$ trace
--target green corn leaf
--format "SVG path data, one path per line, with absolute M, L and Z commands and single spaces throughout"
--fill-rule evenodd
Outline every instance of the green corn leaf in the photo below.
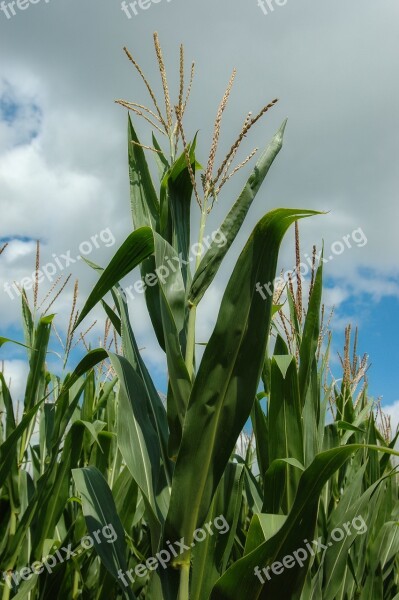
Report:
M 15 452 L 16 442 L 7 450 L 7 457 L 4 463 L 4 467 L 0 476 L 0 488 L 3 486 L 4 480 L 7 476 L 7 482 L 8 492 L 13 507 L 16 512 L 20 510 L 20 489 L 21 485 L 18 469 L 17 453 Z M 14 413 L 13 403 L 11 395 L 2 372 L 0 372 L 0 397 L 3 401 L 6 413 L 5 424 L 5 439 L 7 439 L 12 435 L 16 428 L 16 423 Z M 1 448 L 4 440 L 2 440 L 0 446 L 0 458 L 2 454 Z
M 119 312 L 121 316 L 121 326 L 123 354 L 142 381 L 145 389 L 148 402 L 148 409 L 153 426 L 156 430 L 158 437 L 167 482 L 170 486 L 172 467 L 168 457 L 168 425 L 166 411 L 145 364 L 141 356 L 129 319 L 128 308 L 127 304 L 119 292 L 115 290 L 114 294 L 116 304 L 119 308 Z
M 52 324 L 55 315 L 50 315 L 41 318 L 34 333 L 34 345 L 31 353 L 29 375 L 27 381 L 24 404 L 25 410 L 29 410 L 34 404 L 37 398 L 40 398 L 45 386 L 45 379 L 46 369 L 45 364 Z
M 383 570 L 390 560 L 399 554 L 399 521 L 387 521 L 383 526 L 379 532 L 370 550 L 370 568 L 376 571 L 379 564 Z
M 41 472 L 43 472 L 45 468 L 45 463 L 46 459 L 51 453 L 51 442 L 53 434 L 54 428 L 54 422 L 55 412 L 52 405 L 48 404 L 44 404 L 40 417 L 39 433 L 40 437 L 40 448 L 41 468 Z
M 299 389 L 302 406 L 304 406 L 307 391 L 311 381 L 312 369 L 316 354 L 319 340 L 320 328 L 320 313 L 322 293 L 322 280 L 323 272 L 322 267 L 323 263 L 322 261 L 318 267 L 306 317 L 300 349 L 299 378 Z
M 190 543 L 193 532 L 205 519 L 218 484 L 234 447 L 239 434 L 250 414 L 259 382 L 263 364 L 271 319 L 272 298 L 263 299 L 256 289 L 257 282 L 273 281 L 276 269 L 279 246 L 286 230 L 296 219 L 317 214 L 313 211 L 289 209 L 280 209 L 268 213 L 256 226 L 236 265 L 225 292 L 214 331 L 206 347 L 192 390 L 184 424 L 182 440 L 175 468 L 170 507 L 166 527 L 166 534 L 174 539 L 184 538 Z
M 133 331 L 130 324 L 127 303 L 123 295 L 123 291 L 120 287 L 116 287 L 111 290 L 120 318 L 103 300 L 102 303 L 111 321 L 122 338 L 122 342 L 123 354 L 129 361 L 135 372 L 142 380 L 146 391 L 150 413 L 150 417 L 157 432 L 162 454 L 163 463 L 165 470 L 166 480 L 169 484 L 171 477 L 171 467 L 168 455 L 167 446 L 168 426 L 164 407 L 147 369 L 141 357 Z M 102 274 L 104 270 L 96 264 L 86 261 L 90 266 Z
M 366 473 L 367 474 L 369 483 L 373 483 L 381 477 L 379 457 L 376 452 L 369 452 L 368 459 L 368 463 Z M 367 426 L 367 430 L 365 442 L 371 445 L 376 445 L 379 436 L 376 431 L 375 420 L 373 412 L 371 412 L 368 421 Z M 350 403 L 352 406 L 352 401 L 350 398 Z
M 275 514 L 266 514 L 262 513 L 253 515 L 248 532 L 245 545 L 244 556 L 249 554 L 263 543 L 275 535 L 284 524 L 287 518 L 285 515 Z
M 371 521 L 373 513 L 379 507 L 374 504 L 378 497 L 375 492 L 384 480 L 379 480 L 362 493 L 362 481 L 366 464 L 355 475 L 342 496 L 342 500 L 332 512 L 326 528 L 330 533 L 336 528 L 342 528 L 345 523 L 350 524 L 355 517 L 361 517 L 368 528 L 372 529 Z M 323 557 L 323 564 L 325 587 L 324 595 L 327 600 L 331 600 L 335 598 L 341 588 L 347 567 L 348 550 L 353 545 L 355 540 L 360 538 L 351 527 L 351 535 L 346 535 L 342 541 L 329 547 Z M 358 560 L 361 555 L 365 555 L 366 549 L 363 544 L 360 554 L 357 553 L 353 555 L 354 560 Z
M 361 433 L 365 433 L 365 430 L 355 426 L 353 424 L 347 423 L 344 421 L 336 421 L 338 429 L 341 429 L 347 431 L 357 432 Z
M 317 455 L 312 463 L 302 475 L 294 504 L 283 526 L 274 536 L 231 566 L 216 584 L 210 597 L 211 600 L 240 600 L 244 597 L 254 600 L 268 600 L 275 597 L 290 598 L 301 591 L 305 580 L 310 554 L 301 567 L 297 561 L 293 567 L 285 569 L 284 578 L 269 572 L 269 579 L 261 574 L 263 582 L 255 574 L 255 570 L 270 567 L 273 563 L 282 561 L 284 557 L 291 556 L 293 552 L 302 547 L 305 539 L 311 540 L 314 534 L 318 509 L 319 496 L 323 487 L 328 480 L 348 459 L 355 451 L 367 447 L 360 444 L 354 444 L 349 446 L 337 448 Z M 399 455 L 399 453 L 383 447 L 375 447 L 379 451 Z M 250 589 L 251 595 L 247 596 Z
M 170 429 L 169 449 L 169 453 L 172 458 L 175 458 L 180 445 L 183 423 L 186 413 L 192 387 L 192 383 L 183 357 L 176 325 L 169 305 L 161 288 L 160 294 L 162 315 L 165 338 L 165 344 L 167 352 L 167 359 L 169 375 L 168 393 L 167 400 L 168 421 Z
M 185 288 L 180 268 L 180 259 L 174 248 L 164 239 L 158 234 L 154 233 L 155 258 L 158 281 L 170 309 L 178 335 L 182 332 L 185 321 Z
M 117 478 L 112 488 L 112 493 L 115 500 L 117 513 L 125 530 L 129 531 L 133 521 L 136 512 L 139 492 L 137 484 L 132 478 L 128 468 L 124 467 Z
M 237 530 L 237 526 L 242 503 L 242 494 L 244 479 L 244 465 L 229 462 L 219 485 L 207 517 L 207 522 L 213 525 L 204 541 L 196 545 L 193 554 L 193 568 L 191 586 L 191 600 L 207 600 L 214 584 L 226 569 Z M 213 524 L 218 517 L 222 520 L 223 534 L 218 532 Z
M 6 476 L 9 471 L 14 460 L 17 443 L 32 423 L 35 416 L 44 400 L 36 403 L 36 405 L 28 412 L 24 416 L 18 425 L 10 434 L 0 447 L 0 487 L 2 486 Z
M 161 221 L 160 204 L 153 184 L 143 148 L 139 144 L 139 140 L 129 115 L 128 122 L 128 150 L 131 208 L 133 223 L 136 230 L 145 226 L 150 227 L 154 232 L 160 230 Z M 145 286 L 144 290 L 146 303 L 156 336 L 162 349 L 165 349 L 162 326 L 158 284 L 152 285 L 152 283 Z M 142 280 L 145 281 L 155 273 L 155 260 L 153 256 L 149 256 L 143 259 L 140 269 Z
M 108 355 L 104 348 L 97 348 L 94 350 L 90 350 L 82 359 L 77 366 L 73 372 L 71 376 L 66 379 L 61 391 L 60 395 L 67 392 L 79 379 L 94 367 L 100 362 L 106 359 Z
M 83 381 L 78 388 L 73 400 L 69 405 L 69 390 L 73 389 L 84 375 L 99 363 L 108 358 L 108 354 L 105 349 L 100 348 L 89 351 L 79 363 L 72 374 L 66 378 L 63 385 L 56 404 L 56 412 L 53 431 L 53 447 L 58 453 L 59 444 L 69 423 L 71 417 L 77 405 L 81 393 L 84 389 L 86 383 Z
M 321 449 L 319 445 L 320 434 L 319 433 L 320 407 L 320 391 L 321 387 L 320 380 L 320 375 L 317 368 L 316 358 L 314 355 L 311 368 L 309 381 L 307 383 L 304 401 L 304 406 L 302 412 L 304 450 L 304 463 L 307 467 L 311 462 L 316 454 L 318 454 Z
M 93 540 L 95 549 L 109 573 L 117 580 L 120 571 L 127 572 L 126 551 L 123 527 L 117 514 L 112 493 L 100 472 L 92 466 L 87 468 L 75 469 L 72 472 L 76 487 L 82 499 L 82 506 L 88 531 Z M 93 533 L 108 526 L 112 526 L 116 536 L 115 542 L 110 543 L 104 540 L 97 541 Z M 130 588 L 126 588 L 120 583 L 125 599 L 134 600 L 136 597 Z
M 159 202 L 154 188 L 149 169 L 145 156 L 144 150 L 141 146 L 129 114 L 128 119 L 128 150 L 130 191 L 131 207 L 133 223 L 136 229 L 146 226 L 150 227 L 157 231 L 159 219 Z
M 103 272 L 86 302 L 74 327 L 76 329 L 94 306 L 121 280 L 127 275 L 146 258 L 154 253 L 154 241 L 152 229 L 148 227 L 143 227 L 131 233 L 118 250 L 113 258 L 107 267 Z
M 15 535 L 11 538 L 8 547 L 4 549 L 1 559 L 7 567 L 12 568 L 15 564 L 18 555 L 19 555 L 22 542 L 28 534 L 31 524 L 37 513 L 39 507 L 45 507 L 48 502 L 49 492 L 51 495 L 51 480 L 54 476 L 57 468 L 58 452 L 63 439 L 64 433 L 79 399 L 80 394 L 84 386 L 84 381 L 74 400 L 69 407 L 68 401 L 69 391 L 78 380 L 88 371 L 99 362 L 108 356 L 104 349 L 98 349 L 90 352 L 82 359 L 71 376 L 67 377 L 57 400 L 57 413 L 54 421 L 53 448 L 51 463 L 40 479 L 40 484 L 33 494 L 18 524 Z M 0 483 L 10 469 L 15 452 L 16 445 L 31 423 L 36 413 L 47 398 L 47 395 L 35 405 L 24 417 L 0 448 Z
M 172 234 L 172 244 L 181 260 L 181 264 L 182 274 L 185 286 L 188 288 L 191 283 L 190 258 L 190 239 L 191 217 L 191 200 L 193 188 L 189 172 L 187 167 L 185 155 L 180 158 L 184 159 L 184 168 L 180 169 L 176 168 L 176 164 L 172 169 L 168 183 L 169 200 L 172 216 L 173 229 Z M 196 138 L 190 147 L 190 156 L 192 163 L 192 168 L 194 173 L 196 167 L 195 156 Z
M 250 469 L 245 465 L 244 472 L 244 493 L 245 499 L 250 511 L 254 513 L 258 513 L 262 512 L 262 490 L 258 481 L 255 477 Z M 241 459 L 242 463 L 244 461 Z
M 279 356 L 274 354 L 272 361 L 271 370 L 271 390 L 268 414 L 269 444 L 269 459 L 270 463 L 278 459 L 295 459 L 302 464 L 304 463 L 303 444 L 302 419 L 297 371 L 295 357 L 288 355 Z M 285 491 L 282 510 L 287 513 L 294 498 L 299 480 L 299 474 L 286 466 L 278 474 L 274 470 L 274 477 L 282 477 L 282 487 Z M 280 508 L 273 503 L 269 506 L 266 500 L 269 493 L 276 494 L 270 483 L 265 490 L 265 504 L 266 512 L 278 513 Z
M 156 490 L 160 469 L 161 451 L 158 437 L 149 417 L 148 408 L 148 402 L 143 382 L 134 370 L 130 363 L 123 357 L 110 353 L 111 362 L 120 382 L 118 409 L 118 423 L 117 440 L 119 449 L 132 476 L 140 489 L 147 507 L 152 535 L 152 543 L 153 551 L 157 551 L 161 530 L 160 522 L 164 519 L 156 500 Z
M 366 580 L 361 593 L 360 600 L 375 600 L 380 598 L 384 598 L 384 581 L 382 572 L 380 567 L 376 572 L 371 572 L 367 574 Z
M 16 423 L 14 413 L 13 404 L 10 392 L 5 380 L 4 376 L 2 372 L 0 372 L 1 393 L 6 411 L 6 429 L 5 433 L 7 439 L 16 428 Z
M 389 462 L 390 458 L 389 455 L 384 455 L 381 459 L 380 463 L 380 467 L 381 473 L 385 473 L 384 472 L 389 466 Z M 399 428 L 389 445 L 390 448 L 394 449 L 396 446 L 397 442 L 399 438 Z
M 0 335 L 0 349 L 4 344 L 8 343 L 12 343 L 28 349 L 31 350 L 31 348 L 29 348 L 24 344 L 17 341 L 13 340 L 9 338 L 1 337 Z
M 117 331 L 118 335 L 121 335 L 121 321 L 120 319 L 109 305 L 103 300 L 101 300 L 101 303 L 107 315 L 116 331 Z
M 183 356 L 185 352 L 185 289 L 179 263 L 179 258 L 173 248 L 157 234 L 154 234 L 156 263 L 159 276 L 159 293 L 163 328 L 169 377 L 169 388 L 167 400 L 168 419 L 170 432 L 169 447 L 169 455 L 174 458 L 179 448 L 181 439 L 181 433 L 192 385 L 191 380 Z
M 160 198 L 160 225 L 159 232 L 165 240 L 175 248 L 177 252 L 181 251 L 187 253 L 189 246 L 189 241 L 188 239 L 191 225 L 189 220 L 192 189 L 192 185 L 187 166 L 185 153 L 184 151 L 167 171 L 161 181 Z M 196 138 L 194 141 L 186 150 L 189 152 L 192 168 L 195 169 L 195 154 Z M 182 246 L 175 242 L 183 242 Z M 180 216 L 181 222 L 177 221 Z
M 153 147 L 158 151 L 154 153 L 154 157 L 157 164 L 158 170 L 159 179 L 161 182 L 163 178 L 170 165 L 157 140 L 154 133 L 152 133 L 152 141 Z
M 268 428 L 268 422 L 260 403 L 260 400 L 256 397 L 252 411 L 251 416 L 252 425 L 255 438 L 257 459 L 260 473 L 262 478 L 263 478 L 270 464 L 268 444 L 269 435 Z
M 29 357 L 30 359 L 31 349 L 33 345 L 34 329 L 34 323 L 32 313 L 28 304 L 27 299 L 25 294 L 22 294 L 21 298 L 22 300 L 22 308 L 23 324 L 24 336 L 26 345 L 29 349 Z
M 94 420 L 93 415 L 94 408 L 95 402 L 95 393 L 96 383 L 95 374 L 93 370 L 87 375 L 83 395 L 83 399 L 80 416 L 82 421 L 89 421 Z
M 292 501 L 291 496 L 286 491 L 287 486 L 294 488 L 295 493 L 300 477 L 298 471 L 288 470 L 288 465 L 298 470 L 304 471 L 304 465 L 294 458 L 281 458 L 273 460 L 268 469 L 264 477 L 264 502 L 261 513 L 273 511 L 272 514 L 284 509 L 288 506 L 290 509 Z M 288 501 L 284 496 L 284 491 L 288 497 Z
M 75 468 L 79 463 L 83 439 L 85 425 L 78 421 L 74 423 L 66 436 L 60 462 L 53 459 L 50 464 L 45 477 L 42 480 L 42 484 L 38 490 L 38 504 L 37 511 L 35 515 L 35 528 L 32 537 L 33 556 L 39 560 L 43 556 L 45 540 L 49 538 L 56 527 L 62 515 L 70 495 L 70 477 L 71 469 Z
M 27 581 L 21 581 L 20 585 L 18 588 L 18 592 L 13 596 L 13 600 L 25 600 L 29 598 L 30 592 L 35 588 L 38 578 L 41 576 L 37 574 L 33 574 L 31 578 Z

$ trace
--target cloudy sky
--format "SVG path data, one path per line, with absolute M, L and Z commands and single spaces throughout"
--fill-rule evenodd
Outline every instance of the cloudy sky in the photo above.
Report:
M 204 304 L 198 336 L 206 339 L 214 324 L 223 287 L 239 252 L 254 225 L 267 210 L 278 206 L 313 208 L 330 212 L 301 224 L 302 253 L 311 252 L 312 243 L 325 244 L 326 256 L 334 256 L 326 265 L 326 305 L 335 305 L 334 336 L 338 348 L 346 322 L 360 327 L 360 351 L 369 353 L 372 366 L 369 372 L 371 390 L 398 419 L 399 393 L 397 389 L 399 281 L 397 224 L 399 220 L 398 185 L 399 118 L 397 108 L 399 99 L 397 26 L 399 6 L 394 0 L 337 2 L 314 0 L 270 0 L 259 6 L 257 0 L 202 0 L 201 4 L 188 0 L 142 0 L 123 11 L 119 0 L 38 0 L 1 3 L 0 22 L 0 243 L 10 241 L 0 260 L 0 334 L 20 338 L 20 302 L 5 286 L 30 275 L 34 269 L 35 239 L 41 240 L 42 264 L 66 255 L 77 258 L 81 244 L 92 248 L 89 259 L 104 265 L 131 230 L 126 163 L 126 111 L 113 102 L 117 97 L 148 103 L 146 91 L 121 50 L 127 45 L 159 92 L 160 86 L 151 37 L 157 29 L 163 45 L 171 89 L 178 89 L 178 43 L 184 42 L 187 61 L 196 60 L 196 76 L 186 122 L 188 138 L 199 129 L 199 159 L 206 162 L 215 113 L 233 67 L 239 71 L 223 126 L 219 160 L 235 138 L 248 110 L 255 112 L 276 96 L 281 100 L 252 131 L 244 151 L 265 145 L 287 115 L 289 119 L 284 147 Z M 137 297 L 129 307 L 145 357 L 162 381 L 164 366 L 150 330 L 142 297 Z M 227 185 L 209 221 L 209 231 L 216 229 L 244 183 L 244 172 Z M 6 345 L 0 353 L 17 395 L 21 393 L 25 366 L 22 354 Z M 95 279 L 86 264 L 75 261 L 56 274 L 79 279 L 81 304 Z M 55 306 L 61 336 L 65 332 L 72 293 L 72 282 Z M 293 238 L 288 235 L 281 254 L 281 267 L 292 268 Z M 339 256 L 332 253 L 348 235 L 352 245 Z M 150 143 L 149 128 L 137 123 L 143 143 Z M 52 284 L 42 283 L 41 298 Z

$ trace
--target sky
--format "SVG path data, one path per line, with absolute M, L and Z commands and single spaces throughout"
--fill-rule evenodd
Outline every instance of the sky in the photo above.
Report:
M 198 131 L 198 160 L 206 162 L 217 108 L 234 66 L 238 72 L 222 128 L 219 162 L 233 142 L 249 109 L 255 113 L 276 97 L 280 102 L 251 130 L 241 156 L 266 145 L 285 117 L 289 117 L 284 146 L 199 312 L 198 340 L 207 340 L 215 322 L 223 290 L 236 259 L 253 227 L 266 211 L 281 206 L 317 209 L 327 214 L 300 223 L 302 255 L 310 254 L 313 243 L 325 247 L 325 304 L 334 307 L 334 364 L 347 322 L 359 327 L 359 350 L 370 355 L 370 393 L 383 399 L 384 408 L 397 423 L 399 419 L 399 393 L 397 389 L 399 281 L 397 224 L 399 220 L 398 185 L 399 118 L 397 108 L 399 99 L 397 26 L 399 5 L 391 0 L 338 2 L 315 0 L 226 0 L 194 2 L 190 0 L 142 0 L 124 8 L 118 0 L 47 0 L 10 2 L 0 2 L 0 245 L 10 242 L 0 259 L 0 335 L 21 339 L 20 301 L 10 284 L 30 276 L 35 268 L 35 240 L 41 240 L 41 265 L 60 260 L 51 279 L 72 274 L 70 283 L 53 307 L 61 339 L 67 330 L 74 278 L 79 278 L 79 306 L 83 303 L 95 281 L 95 275 L 77 255 L 84 252 L 91 261 L 105 265 L 131 230 L 126 150 L 126 111 L 113 101 L 119 98 L 149 104 L 146 90 L 121 49 L 127 45 L 159 94 L 161 89 L 152 42 L 152 33 L 158 30 L 165 57 L 170 87 L 177 97 L 179 44 L 184 43 L 187 65 L 196 62 L 196 74 L 185 124 L 188 139 Z M 145 358 L 161 388 L 165 377 L 165 362 L 152 333 L 143 298 L 138 295 L 129 305 L 133 325 Z M 8 344 L 0 350 L 0 356 L 17 398 L 22 394 L 26 365 L 22 351 Z M 217 229 L 249 174 L 244 168 L 225 188 L 208 222 L 209 232 Z M 280 268 L 292 268 L 294 252 L 292 232 L 281 247 Z M 143 143 L 150 143 L 150 128 L 140 121 L 135 123 Z M 94 346 L 102 332 L 99 324 L 88 335 Z M 47 280 L 40 286 L 41 299 L 53 283 Z M 197 214 L 193 216 L 193 230 L 199 224 Z M 93 313 L 101 322 L 100 309 Z

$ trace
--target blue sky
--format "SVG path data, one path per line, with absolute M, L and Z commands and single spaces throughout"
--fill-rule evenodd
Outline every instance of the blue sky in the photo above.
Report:
M 368 371 L 369 389 L 371 395 L 375 398 L 381 397 L 384 405 L 388 405 L 397 401 L 398 391 L 397 365 L 399 360 L 399 348 L 397 342 L 399 331 L 399 321 L 398 317 L 399 299 L 395 293 L 398 277 L 390 274 L 385 280 L 380 282 L 380 288 L 375 286 L 374 278 L 379 272 L 365 267 L 360 267 L 359 272 L 363 278 L 363 285 L 361 290 L 352 289 L 350 296 L 342 301 L 337 308 L 332 323 L 334 353 L 341 352 L 344 345 L 344 334 L 346 325 L 350 324 L 352 328 L 352 341 L 354 337 L 354 329 L 358 327 L 358 355 L 368 354 L 370 366 Z M 341 281 L 327 276 L 325 280 L 326 288 L 333 289 L 340 286 Z M 367 281 L 371 281 L 371 289 L 367 290 Z
M 368 353 L 371 365 L 368 374 L 370 394 L 376 398 L 383 396 L 383 404 L 391 404 L 396 401 L 399 394 L 398 385 L 398 375 L 397 366 L 399 362 L 399 350 L 397 341 L 399 334 L 399 322 L 397 317 L 399 309 L 399 302 L 397 298 L 385 297 L 378 301 L 374 301 L 369 297 L 363 297 L 345 302 L 340 306 L 339 315 L 351 322 L 354 327 L 359 323 L 359 354 Z M 344 338 L 344 328 L 334 328 L 334 347 L 342 349 Z
M 28 99 L 23 97 L 19 97 L 19 92 L 8 80 L 3 78 L 0 82 L 0 121 L 11 129 L 18 130 L 18 126 L 23 122 L 29 121 L 30 129 L 24 138 L 19 140 L 19 143 L 28 143 L 38 135 L 42 116 L 42 112 L 40 108 L 33 99 Z

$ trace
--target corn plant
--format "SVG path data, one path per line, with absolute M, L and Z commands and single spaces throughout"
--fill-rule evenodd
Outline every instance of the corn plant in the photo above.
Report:
M 23 300 L 25 340 L 31 364 L 22 420 L 17 424 L 5 376 L 0 376 L 2 401 L 6 415 L 0 447 L 0 497 L 6 519 L 2 519 L 1 567 L 9 576 L 65 544 L 77 549 L 81 539 L 88 532 L 95 546 L 56 566 L 53 573 L 36 573 L 18 586 L 3 585 L 3 598 L 117 598 L 167 600 L 273 599 L 391 599 L 399 596 L 397 551 L 399 546 L 397 474 L 391 457 L 397 437 L 388 440 L 377 423 L 365 384 L 366 362 L 350 352 L 349 329 L 342 361 L 343 378 L 340 384 L 329 376 L 330 337 L 325 338 L 322 320 L 322 266 L 313 269 L 308 303 L 304 302 L 301 282 L 265 296 L 258 293 L 258 285 L 274 281 L 280 245 L 288 228 L 295 223 L 299 256 L 298 220 L 320 214 L 310 210 L 281 208 L 267 212 L 254 228 L 233 269 L 225 289 L 214 328 L 200 357 L 195 334 L 198 307 L 215 277 L 282 146 L 286 122 L 282 124 L 254 166 L 243 189 L 206 249 L 191 268 L 191 202 L 201 211 L 197 247 L 204 248 L 208 214 L 231 177 L 251 160 L 256 151 L 234 166 L 237 153 L 248 132 L 277 101 L 267 104 L 254 118 L 250 112 L 226 157 L 215 167 L 222 121 L 235 77 L 234 71 L 218 110 L 208 159 L 203 169 L 196 157 L 196 137 L 188 143 L 183 121 L 192 85 L 194 66 L 186 91 L 184 53 L 180 48 L 180 84 L 176 106 L 172 104 L 161 47 L 155 33 L 155 48 L 164 95 L 163 110 L 138 63 L 126 48 L 126 54 L 148 89 L 153 108 L 122 100 L 117 102 L 152 125 L 151 146 L 140 142 L 130 114 L 128 118 L 128 154 L 133 230 L 105 269 L 91 263 L 99 278 L 79 315 L 71 321 L 70 336 L 100 301 L 119 342 L 89 351 L 73 371 L 62 379 L 49 375 L 45 364 L 51 316 L 43 316 L 37 321 Z M 123 282 L 136 266 L 140 268 L 147 307 L 158 343 L 164 352 L 168 373 L 166 402 L 159 394 L 139 350 Z M 332 532 L 362 516 L 365 527 L 361 535 L 345 530 L 345 538 L 290 565 L 283 574 L 270 576 L 270 569 L 298 551 L 306 540 L 327 540 Z M 116 538 L 112 543 L 100 543 L 95 534 L 111 526 Z M 160 176 L 157 187 L 145 154 L 152 153 Z M 211 529 L 219 516 L 226 525 L 225 531 Z M 32 438 L 36 414 L 39 418 L 39 439 Z M 106 367 L 106 374 L 94 370 L 98 364 Z M 253 434 L 245 433 L 250 418 Z

